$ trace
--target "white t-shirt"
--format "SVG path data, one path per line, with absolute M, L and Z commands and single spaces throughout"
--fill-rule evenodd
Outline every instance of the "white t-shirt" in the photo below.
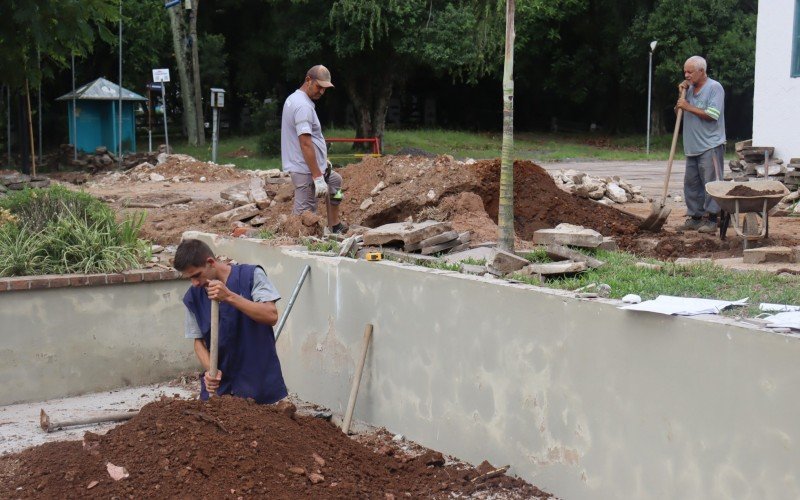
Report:
M 254 302 L 272 302 L 277 301 L 281 298 L 279 293 L 271 282 L 262 268 L 256 266 L 253 276 L 253 285 L 251 291 L 251 295 Z M 187 308 L 185 311 L 184 328 L 185 332 L 185 338 L 192 339 L 203 338 L 198 322 L 192 312 Z
M 327 168 L 327 148 L 318 117 L 315 111 L 315 104 L 304 91 L 298 89 L 286 99 L 283 107 L 281 123 L 281 155 L 283 171 L 304 174 L 310 174 L 310 169 L 303 156 L 299 140 L 300 135 L 309 134 L 315 147 L 317 166 L 323 174 Z

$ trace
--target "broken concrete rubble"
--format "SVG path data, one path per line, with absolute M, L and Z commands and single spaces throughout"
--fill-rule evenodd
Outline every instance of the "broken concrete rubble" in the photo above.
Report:
M 378 246 L 393 243 L 400 243 L 407 245 L 418 243 L 425 239 L 452 229 L 450 224 L 445 222 L 428 221 L 417 223 L 396 223 L 386 224 L 376 228 L 367 231 L 364 235 L 364 244 L 368 246 Z
M 800 251 L 787 247 L 775 246 L 747 249 L 743 251 L 743 262 L 749 264 L 755 264 L 777 262 L 781 262 L 790 263 L 797 262 L 797 258 Z
M 588 269 L 587 262 L 575 262 L 569 260 L 565 261 L 544 263 L 532 263 L 526 266 L 526 274 L 530 275 L 537 274 L 544 276 L 551 275 L 572 274 L 585 271 Z
M 512 273 L 521 269 L 529 264 L 529 261 L 512 253 L 500 249 L 496 249 L 491 259 L 487 264 L 489 269 L 493 274 L 504 275 Z
M 596 231 L 579 226 L 561 223 L 553 229 L 543 229 L 534 232 L 533 243 L 544 245 L 551 244 L 566 245 L 589 248 L 596 248 L 602 244 L 604 240 L 603 236 Z
M 253 217 L 259 213 L 259 210 L 255 203 L 242 206 L 214 215 L 211 219 L 214 222 L 228 222 L 241 221 Z

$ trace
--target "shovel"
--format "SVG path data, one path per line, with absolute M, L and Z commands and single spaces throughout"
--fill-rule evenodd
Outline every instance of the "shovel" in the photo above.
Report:
M 683 114 L 683 109 L 677 109 L 676 120 L 671 147 L 664 184 L 663 193 L 661 200 L 655 200 L 652 205 L 650 215 L 640 224 L 639 229 L 648 231 L 659 232 L 665 223 L 673 207 L 667 205 L 667 198 L 670 176 L 676 148 L 679 131 Z M 686 93 L 686 89 L 681 89 L 680 96 L 681 99 L 685 98 Z

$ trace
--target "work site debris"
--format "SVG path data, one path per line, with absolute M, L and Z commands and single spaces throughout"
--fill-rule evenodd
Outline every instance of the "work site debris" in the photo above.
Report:
M 484 481 L 471 481 L 483 475 L 480 469 L 457 461 L 448 461 L 439 453 L 391 440 L 390 434 L 372 446 L 348 437 L 326 420 L 301 414 L 289 413 L 277 405 L 260 405 L 242 398 L 224 396 L 212 398 L 206 402 L 165 398 L 147 405 L 129 422 L 114 428 L 104 435 L 92 435 L 92 450 L 85 450 L 81 441 L 53 442 L 0 458 L 0 498 L 383 498 L 387 493 L 398 498 L 550 498 L 548 494 L 521 480 L 504 474 Z M 389 445 L 393 452 L 376 453 L 384 445 Z
M 772 263 L 776 262 L 787 263 L 793 263 L 800 262 L 800 247 L 791 248 L 780 246 L 765 247 L 746 249 L 743 252 L 743 262 L 749 264 Z
M 618 176 L 599 178 L 594 178 L 585 173 L 570 169 L 550 172 L 557 186 L 566 191 L 581 197 L 591 199 L 605 203 L 625 203 L 629 202 L 644 203 L 648 201 L 641 193 L 641 187 L 632 185 Z
M 123 172 L 119 171 L 108 172 L 104 176 L 96 177 L 93 182 L 99 186 L 128 182 L 150 183 L 168 180 L 176 183 L 183 182 L 222 181 L 237 179 L 244 179 L 253 175 L 250 171 L 237 170 L 233 164 L 225 165 L 219 165 L 208 162 L 199 161 L 189 155 L 179 154 L 168 155 L 163 153 L 158 156 L 158 160 L 147 162 L 138 162 L 135 167 Z
M 596 248 L 604 242 L 603 236 L 596 231 L 571 224 L 562 223 L 557 225 L 554 229 L 543 229 L 535 232 L 533 238 L 533 243 L 538 244 L 545 245 L 549 244 L 564 245 L 589 248 Z
M 735 143 L 735 150 L 737 157 L 729 162 L 730 173 L 726 175 L 726 180 L 742 181 L 762 179 L 776 180 L 782 182 L 791 190 L 797 190 L 800 185 L 800 158 L 792 158 L 787 165 L 783 159 L 774 157 L 774 147 L 753 146 L 752 139 Z

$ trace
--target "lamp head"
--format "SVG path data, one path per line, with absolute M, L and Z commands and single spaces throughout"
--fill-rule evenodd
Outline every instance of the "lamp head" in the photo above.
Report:
M 655 50 L 656 47 L 658 42 L 655 40 L 653 41 L 651 41 L 650 44 L 651 52 Z

